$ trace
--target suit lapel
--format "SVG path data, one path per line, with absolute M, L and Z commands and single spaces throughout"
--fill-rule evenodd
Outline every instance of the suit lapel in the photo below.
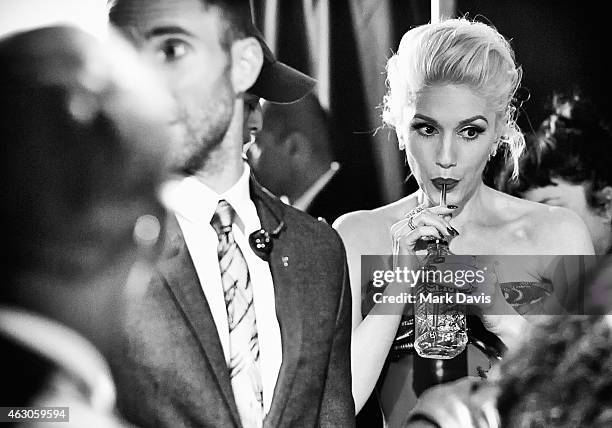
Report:
M 207 359 L 216 378 L 218 387 L 230 409 L 236 425 L 240 426 L 240 420 L 233 395 L 229 374 L 221 344 L 209 305 L 202 290 L 194 265 L 178 223 L 174 216 L 170 214 L 166 234 L 168 240 L 163 258 L 159 264 L 159 270 L 164 277 L 182 312 L 188 326 L 194 335 L 199 341 L 201 349 Z
M 281 331 L 282 351 L 282 363 L 276 385 L 270 410 L 264 422 L 264 426 L 277 426 L 281 425 L 282 416 L 291 392 L 301 352 L 303 325 L 302 284 L 297 277 L 297 269 L 300 258 L 287 235 L 287 229 L 292 226 L 287 224 L 278 238 L 274 239 L 269 264 L 273 280 L 275 297 L 276 312 Z M 271 231 L 277 228 L 280 220 L 284 218 L 284 207 L 282 203 L 274 199 L 263 190 L 255 181 L 251 178 L 251 194 L 263 228 L 267 231 Z

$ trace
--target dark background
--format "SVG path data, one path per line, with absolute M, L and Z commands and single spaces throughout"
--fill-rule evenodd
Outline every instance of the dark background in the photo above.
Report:
M 525 112 L 521 115 L 519 123 L 525 132 L 529 131 L 543 120 L 547 112 L 546 107 L 550 102 L 553 91 L 571 92 L 575 88 L 579 88 L 598 105 L 602 113 L 609 117 L 612 105 L 610 97 L 611 69 L 609 62 L 605 57 L 611 39 L 609 15 L 602 9 L 606 2 L 586 1 L 582 2 L 541 0 L 535 1 L 520 1 L 458 0 L 457 5 L 457 15 L 469 14 L 469 16 L 491 22 L 505 37 L 509 38 L 515 51 L 517 60 L 523 67 L 524 73 L 523 86 L 530 90 L 532 97 L 525 105 Z
M 607 59 L 610 43 L 610 19 L 603 9 L 604 2 L 585 2 L 550 0 L 456 0 L 456 16 L 464 16 L 491 24 L 510 40 L 518 62 L 523 68 L 523 86 L 530 91 L 531 97 L 523 106 L 519 119 L 520 128 L 527 133 L 537 128 L 547 114 L 554 91 L 566 93 L 579 89 L 597 105 L 604 117 L 612 118 L 611 81 L 611 69 Z M 367 119 L 367 113 L 373 106 L 366 104 L 359 61 L 368 60 L 358 56 L 356 37 L 360 30 L 352 25 L 349 5 L 352 0 L 330 0 L 331 77 L 330 112 L 333 126 L 334 148 L 337 158 L 363 192 L 363 208 L 370 208 L 389 202 L 384 199 L 377 173 L 378 166 L 374 158 L 372 131 Z M 279 0 L 279 37 L 277 55 L 281 60 L 301 70 L 308 71 L 308 49 L 305 45 L 301 0 Z M 413 26 L 428 22 L 430 18 L 430 0 L 391 0 L 392 50 L 396 49 L 403 34 Z M 404 194 L 414 191 L 417 185 L 410 179 L 401 186 Z M 401 155 L 396 165 L 403 178 L 409 174 Z

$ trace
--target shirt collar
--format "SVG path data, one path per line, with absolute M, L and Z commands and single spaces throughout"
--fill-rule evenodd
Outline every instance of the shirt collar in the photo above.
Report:
M 250 198 L 250 167 L 244 162 L 243 172 L 239 178 L 226 192 L 219 194 L 193 176 L 186 177 L 165 187 L 162 198 L 169 209 L 173 210 L 176 214 L 193 223 L 210 223 L 219 201 L 225 199 L 234 209 L 239 219 L 237 223 L 243 231 L 249 233 L 260 228 L 255 207 Z

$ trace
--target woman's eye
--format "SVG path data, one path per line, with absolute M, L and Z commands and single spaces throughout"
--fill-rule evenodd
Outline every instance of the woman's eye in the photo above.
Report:
M 420 123 L 422 124 L 417 124 L 413 125 L 413 129 L 417 131 L 420 135 L 428 137 L 433 135 L 437 133 L 437 132 L 436 128 L 430 125 L 425 123 Z
M 161 45 L 160 52 L 162 56 L 163 61 L 168 62 L 173 62 L 178 60 L 182 58 L 188 51 L 188 47 L 186 43 L 180 40 L 174 39 L 168 39 Z
M 459 131 L 459 136 L 460 135 L 464 138 L 470 140 L 472 140 L 478 137 L 484 130 L 480 128 L 476 127 L 467 127 Z

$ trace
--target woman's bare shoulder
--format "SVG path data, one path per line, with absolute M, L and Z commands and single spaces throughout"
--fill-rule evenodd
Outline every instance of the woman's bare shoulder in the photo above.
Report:
M 594 254 L 593 246 L 589 232 L 585 223 L 574 211 L 563 207 L 545 206 L 534 214 L 535 221 L 540 227 L 537 229 L 541 232 L 536 235 L 546 248 L 553 254 Z
M 558 254 L 593 254 L 593 248 L 589 233 L 585 224 L 577 214 L 566 208 L 547 205 L 514 197 L 506 194 L 500 193 L 499 203 L 509 222 L 514 224 L 523 231 L 522 235 L 531 241 L 537 253 Z
M 391 226 L 405 215 L 409 211 L 416 206 L 416 197 L 411 195 L 397 201 L 371 210 L 364 210 L 352 212 L 343 215 L 336 220 L 333 225 L 348 246 L 355 241 L 359 241 L 363 245 L 367 245 L 375 241 L 383 239 L 387 240 Z

